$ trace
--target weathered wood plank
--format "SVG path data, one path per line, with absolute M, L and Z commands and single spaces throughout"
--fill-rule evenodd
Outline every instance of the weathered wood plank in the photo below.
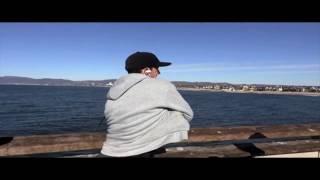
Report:
M 231 144 L 227 145 L 207 146 L 204 144 L 203 146 L 199 146 L 177 147 L 167 148 L 167 152 L 156 156 L 160 158 L 162 157 L 189 158 L 206 158 L 210 157 L 222 158 L 246 157 L 265 156 L 269 155 L 286 154 L 306 152 L 320 151 L 320 140 L 300 140 L 296 141 L 278 142 L 265 143 Z
M 281 138 L 290 137 L 313 136 L 318 136 L 320 133 L 320 124 L 301 124 L 297 125 L 281 125 L 259 126 L 251 126 L 229 127 L 225 127 L 203 128 L 194 128 L 190 130 L 190 136 L 189 141 L 220 141 L 233 140 L 252 139 L 265 137 L 268 138 Z
M 30 136 L 19 136 L 15 137 L 11 140 L 10 138 L 3 138 L 3 141 L 0 140 L 0 156 L 26 155 L 31 154 L 47 153 L 62 152 L 87 150 L 100 149 L 105 139 L 105 133 L 74 133 L 72 134 L 44 135 Z M 262 126 L 253 126 L 231 127 L 198 128 L 191 129 L 189 133 L 189 142 L 202 142 L 217 141 L 240 140 L 263 138 L 276 138 L 297 137 L 320 136 L 320 124 L 301 124 L 299 125 L 284 125 Z M 202 148 L 203 154 L 207 151 Z M 231 155 L 233 154 L 230 150 Z
M 50 135 L 24 136 L 14 137 L 10 143 L 0 146 L 0 156 L 24 155 L 31 154 L 45 153 L 62 152 L 74 151 L 81 150 L 100 149 L 105 138 L 105 134 L 101 133 L 83 133 L 79 134 L 72 134 Z

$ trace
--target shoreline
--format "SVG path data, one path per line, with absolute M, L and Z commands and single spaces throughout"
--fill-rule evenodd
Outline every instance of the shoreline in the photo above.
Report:
M 250 94 L 248 93 L 255 94 L 260 94 L 277 95 L 295 95 L 306 96 L 319 97 L 320 95 L 320 93 L 304 92 L 288 92 L 270 91 L 233 91 L 221 90 L 205 89 L 187 88 L 177 88 L 178 90 L 193 91 L 199 91 L 216 92 L 234 93 L 246 94 Z

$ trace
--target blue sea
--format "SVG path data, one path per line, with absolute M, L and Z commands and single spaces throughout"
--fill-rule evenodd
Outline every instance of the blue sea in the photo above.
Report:
M 104 106 L 108 89 L 104 87 L 73 87 L 51 86 L 30 86 L 8 85 L 0 85 L 0 136 L 32 135 L 41 134 L 51 134 L 77 132 L 98 132 L 105 131 L 104 110 Z M 320 97 L 292 95 L 243 94 L 235 93 L 196 91 L 179 91 L 190 105 L 194 111 L 195 116 L 191 123 L 191 127 L 237 126 L 240 125 L 260 125 L 283 124 L 320 123 Z

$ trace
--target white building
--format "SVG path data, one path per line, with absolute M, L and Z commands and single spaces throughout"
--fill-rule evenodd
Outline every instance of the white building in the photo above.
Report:
M 113 84 L 114 83 L 110 82 L 105 85 L 108 87 L 113 86 Z
M 214 87 L 210 86 L 204 86 L 201 88 L 206 89 L 212 89 Z
M 242 89 L 244 91 L 248 91 L 249 90 L 249 86 L 245 85 L 244 85 Z
M 216 90 L 220 90 L 222 88 L 218 85 L 215 85 L 214 88 Z
M 278 91 L 282 92 L 283 90 L 283 88 L 281 87 L 277 89 L 279 90 Z
M 233 87 L 231 87 L 227 90 L 231 91 L 235 91 L 235 88 Z
M 248 89 L 250 89 L 250 91 L 257 91 L 257 87 L 256 86 L 252 86 Z

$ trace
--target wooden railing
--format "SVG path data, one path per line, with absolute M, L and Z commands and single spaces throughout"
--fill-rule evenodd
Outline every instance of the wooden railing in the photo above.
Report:
M 166 146 L 166 152 L 155 157 L 180 157 L 184 158 L 201 157 L 251 157 L 284 154 L 307 152 L 320 152 L 320 124 L 299 124 L 297 125 L 281 125 L 259 126 L 220 127 L 206 128 L 194 128 L 189 131 L 189 141 L 172 144 Z M 106 137 L 105 133 L 74 133 L 70 134 L 41 135 L 8 137 L 0 137 L 0 157 L 10 157 L 40 154 L 45 154 L 76 151 L 97 150 L 101 149 L 102 145 Z

